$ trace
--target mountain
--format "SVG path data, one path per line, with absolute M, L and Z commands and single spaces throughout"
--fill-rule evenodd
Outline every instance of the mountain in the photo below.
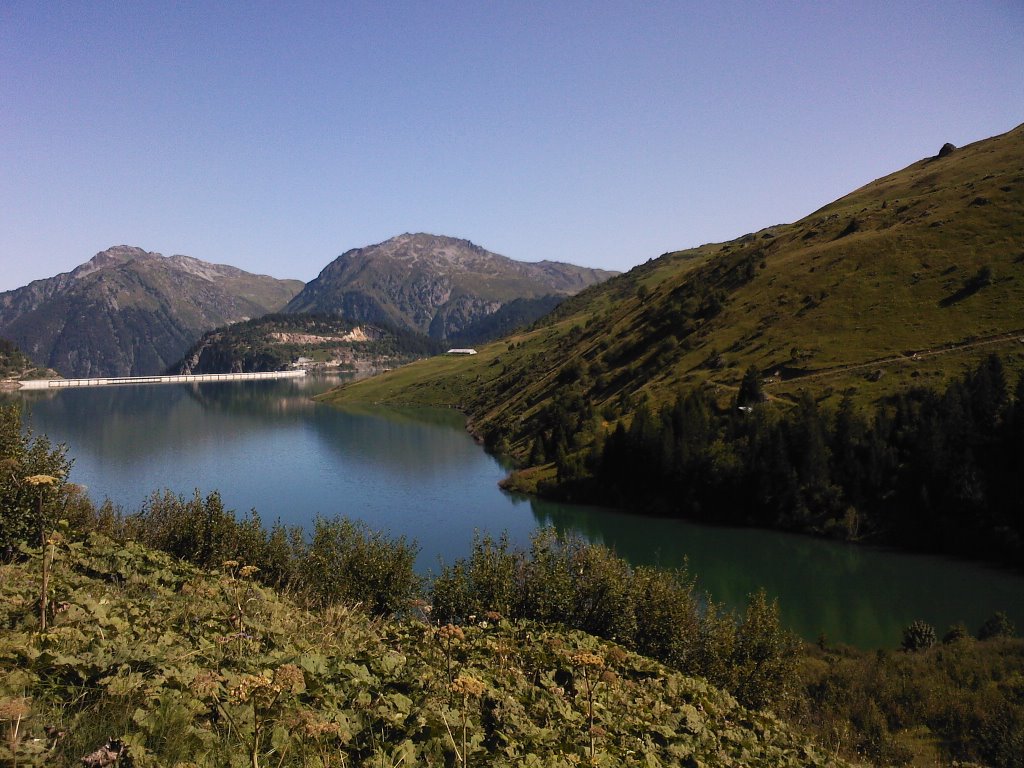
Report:
M 367 324 L 357 324 L 341 318 L 326 315 L 286 314 L 270 314 L 259 318 L 237 323 L 205 333 L 180 361 L 167 369 L 170 375 L 213 373 L 252 372 L 286 370 L 299 361 L 306 368 L 334 368 L 346 370 L 375 370 L 444 351 L 439 343 L 419 334 L 403 330 L 399 331 Z
M 205 330 L 281 309 L 302 287 L 302 282 L 251 274 L 230 266 L 213 264 L 182 255 L 167 256 L 124 245 L 104 250 L 74 270 L 0 294 L 0 334 L 8 338 L 35 360 L 70 377 L 143 375 L 161 374 L 171 362 L 178 360 Z
M 379 244 L 347 251 L 328 265 L 315 280 L 311 281 L 287 306 L 287 313 L 333 313 L 357 322 L 382 323 L 415 331 L 439 340 L 457 338 L 464 343 L 477 343 L 496 327 L 486 320 L 512 301 L 520 300 L 512 316 L 530 323 L 551 309 L 555 297 L 565 297 L 607 279 L 616 273 L 548 261 L 525 263 L 494 254 L 468 241 L 420 233 L 400 235 Z
M 627 415 L 642 400 L 655 405 L 671 400 L 681 388 L 710 387 L 724 398 L 735 395 L 745 371 L 753 365 L 763 377 L 769 397 L 795 401 L 801 388 L 837 397 L 850 389 L 859 402 L 872 402 L 914 384 L 942 385 L 986 353 L 998 351 L 1012 369 L 1024 366 L 1024 180 L 1024 127 L 960 148 L 949 148 L 875 181 L 791 224 L 774 226 L 730 241 L 665 254 L 568 299 L 531 329 L 481 349 L 474 358 L 429 360 L 338 391 L 337 398 L 408 399 L 413 380 L 421 399 L 444 401 L 442 383 L 483 432 L 497 428 L 522 447 L 537 426 L 530 420 L 573 381 L 597 409 Z
M 4 381 L 9 383 L 30 378 L 42 378 L 57 377 L 56 372 L 43 368 L 38 367 L 11 342 L 6 339 L 0 338 L 0 388 L 4 387 Z
M 470 428 L 493 449 L 513 455 L 523 469 L 509 480 L 513 488 L 719 522 L 758 525 L 1011 561 L 1024 550 L 1020 511 L 1024 405 L 1024 125 L 959 149 L 946 144 L 938 153 L 864 186 L 792 224 L 775 226 L 726 242 L 666 254 L 567 300 L 528 330 L 481 348 L 475 357 L 425 360 L 331 393 L 325 400 L 457 405 L 470 417 Z

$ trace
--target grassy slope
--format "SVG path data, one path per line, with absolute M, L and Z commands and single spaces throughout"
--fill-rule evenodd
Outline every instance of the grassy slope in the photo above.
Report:
M 0 763 L 73 765 L 111 737 L 125 740 L 136 766 L 188 764 L 203 765 L 451 765 L 466 736 L 470 764 L 567 766 L 586 763 L 591 747 L 583 652 L 600 658 L 607 667 L 593 695 L 595 765 L 834 765 L 771 715 L 744 710 L 727 694 L 585 634 L 493 619 L 469 627 L 447 647 L 432 626 L 418 621 L 371 621 L 359 612 L 336 606 L 313 614 L 235 572 L 206 573 L 135 544 L 119 545 L 95 534 L 84 544 L 55 543 L 51 595 L 56 612 L 46 633 L 38 633 L 37 610 L 42 559 L 38 552 L 22 564 L 0 566 L 0 758 Z M 482 683 L 482 695 L 450 695 L 449 680 L 464 675 Z M 250 750 L 258 728 L 260 746 Z
M 531 418 L 567 384 L 578 381 L 589 398 L 610 415 L 627 415 L 643 396 L 658 404 L 674 397 L 681 387 L 708 383 L 724 399 L 730 398 L 748 365 L 756 365 L 769 380 L 769 396 L 791 399 L 803 387 L 827 398 L 852 388 L 863 403 L 873 401 L 911 384 L 941 385 L 980 357 L 998 351 L 1011 370 L 1024 370 L 1024 249 L 1024 126 L 957 150 L 947 157 L 926 159 L 865 186 L 793 224 L 776 226 L 732 241 L 664 255 L 569 300 L 532 329 L 481 349 L 478 357 L 432 359 L 334 392 L 327 400 L 455 405 L 467 410 L 478 432 L 501 431 L 522 456 L 530 442 Z M 707 311 L 709 297 L 717 298 L 718 312 Z

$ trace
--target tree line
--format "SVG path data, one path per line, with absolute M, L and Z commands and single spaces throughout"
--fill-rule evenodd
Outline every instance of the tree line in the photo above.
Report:
M 644 512 L 719 523 L 771 527 L 1019 563 L 1024 539 L 1024 374 L 1012 391 L 1001 359 L 994 354 L 949 384 L 943 393 L 915 387 L 864 411 L 847 394 L 836 408 L 822 407 L 805 391 L 794 408 L 784 408 L 764 401 L 756 368 L 749 369 L 731 406 L 725 409 L 704 389 L 690 390 L 659 411 L 643 405 L 628 423 L 621 421 L 589 448 L 580 448 L 571 435 L 593 420 L 593 411 L 568 398 L 549 409 L 550 427 L 535 444 L 531 462 L 554 461 L 558 478 L 543 491 L 569 499 L 604 503 Z

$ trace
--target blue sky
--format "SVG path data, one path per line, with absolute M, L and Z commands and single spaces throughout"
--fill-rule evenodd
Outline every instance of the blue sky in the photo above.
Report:
M 261 273 L 310 280 L 339 253 L 411 230 L 462 237 L 521 261 L 551 259 L 622 270 L 667 251 L 726 239 L 801 216 L 869 181 L 936 152 L 946 140 L 961 145 L 1009 130 L 1024 120 L 1024 4 L 1017 0 L 915 3 L 549 2 L 51 2 L 8 0 L 0 4 L 0 291 L 71 269 L 106 247 L 124 243 L 167 254 L 180 253 Z

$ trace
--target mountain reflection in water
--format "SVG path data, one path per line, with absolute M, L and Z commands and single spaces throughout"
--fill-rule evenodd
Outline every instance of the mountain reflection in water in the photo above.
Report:
M 371 527 L 416 540 L 421 548 L 416 567 L 424 574 L 469 553 L 475 531 L 497 535 L 506 530 L 513 545 L 525 548 L 537 526 L 550 525 L 608 546 L 633 563 L 678 566 L 685 562 L 714 600 L 736 608 L 759 586 L 779 599 L 786 624 L 810 640 L 822 632 L 831 640 L 865 646 L 897 647 L 902 629 L 919 617 L 935 625 L 940 633 L 957 620 L 975 628 L 996 610 L 1006 610 L 1017 626 L 1024 626 L 1024 578 L 981 566 L 942 558 L 881 551 L 763 530 L 719 528 L 556 503 L 506 494 L 496 486 L 506 471 L 468 436 L 459 413 L 445 410 L 364 408 L 342 410 L 314 402 L 311 398 L 339 379 L 304 379 L 97 388 L 5 396 L 2 401 L 20 400 L 28 408 L 31 428 L 69 446 L 73 480 L 85 485 L 96 502 L 108 497 L 127 511 L 137 510 L 151 491 L 167 488 L 182 494 L 220 490 L 227 508 L 244 511 L 255 508 L 266 523 L 276 520 L 309 527 L 316 516 L 345 515 L 366 521 Z

